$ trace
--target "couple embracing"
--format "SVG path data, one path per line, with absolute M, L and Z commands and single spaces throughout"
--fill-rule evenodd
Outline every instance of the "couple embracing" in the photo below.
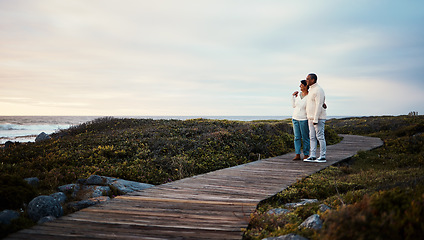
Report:
M 326 113 L 325 94 L 322 88 L 317 84 L 317 75 L 313 73 L 309 73 L 306 80 L 301 80 L 300 88 L 300 92 L 297 91 L 292 94 L 292 103 L 294 110 L 292 120 L 293 123 L 295 151 L 296 155 L 293 160 L 301 160 L 300 153 L 301 155 L 302 141 L 303 143 L 303 152 L 304 156 L 303 161 L 308 162 L 317 162 L 319 163 L 326 162 L 326 142 L 324 133 L 325 129 Z M 317 158 L 316 152 L 318 141 L 320 146 L 320 156 Z

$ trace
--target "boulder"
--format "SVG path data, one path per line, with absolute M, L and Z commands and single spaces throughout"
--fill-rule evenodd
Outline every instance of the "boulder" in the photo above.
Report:
M 301 199 L 301 202 L 293 203 L 288 203 L 284 205 L 287 207 L 289 207 L 296 208 L 300 206 L 303 206 L 304 205 L 318 202 L 318 200 L 316 199 Z
M 142 190 L 153 187 L 154 185 L 143 183 L 131 181 L 120 179 L 114 179 L 116 180 L 112 181 L 110 185 L 116 188 L 120 193 L 125 194 L 130 193 L 136 191 Z
M 48 140 L 52 138 L 47 134 L 44 132 L 42 132 L 36 137 L 35 142 L 38 142 Z
M 276 237 L 272 237 L 261 239 L 264 240 L 308 240 L 308 239 L 299 235 L 293 234 L 289 234 L 285 235 Z
M 92 198 L 75 202 L 69 203 L 68 206 L 71 210 L 76 211 L 101 203 L 108 201 L 110 198 L 106 196 L 102 196 L 100 197 Z
M 15 146 L 20 144 L 22 143 L 18 142 L 6 141 L 4 145 L 4 148 L 7 149 L 13 146 Z
M 290 212 L 290 210 L 281 208 L 274 208 L 276 209 L 272 209 L 267 212 L 269 214 L 273 214 L 277 215 L 286 214 Z
M 15 144 L 11 141 L 6 141 L 4 145 L 4 148 L 7 149 L 14 145 Z
M 67 199 L 67 195 L 66 197 L 65 193 L 61 192 L 57 192 L 55 193 L 54 193 L 50 195 L 48 195 L 52 197 L 56 200 L 61 204 L 65 203 Z
M 10 224 L 12 220 L 19 218 L 20 214 L 16 211 L 10 210 L 3 210 L 5 211 L 0 212 L 0 224 L 4 224 L 6 225 Z
M 318 214 L 314 214 L 309 217 L 302 223 L 300 224 L 299 228 L 303 228 L 302 227 L 316 230 L 320 230 L 322 228 L 323 224 L 323 223 Z
M 110 187 L 108 186 L 87 185 L 86 185 L 77 185 L 72 194 L 72 197 L 80 200 L 98 197 L 105 195 L 108 195 L 111 191 Z
M 33 221 L 37 222 L 42 218 L 46 216 L 50 216 L 59 217 L 63 216 L 63 209 L 61 205 L 57 200 L 50 196 L 41 195 L 33 199 L 28 205 L 27 211 L 29 216 Z
M 319 206 L 319 210 L 320 212 L 324 212 L 328 210 L 330 210 L 332 209 L 328 206 L 324 204 L 320 204 Z
M 68 185 L 63 185 L 58 187 L 58 191 L 66 193 L 73 193 L 75 188 L 76 188 L 77 184 L 66 184 Z
M 25 178 L 24 180 L 30 185 L 34 187 L 37 187 L 39 184 L 39 179 L 36 177 L 32 177 L 30 178 Z
M 84 184 L 89 185 L 96 185 L 105 186 L 109 185 L 111 180 L 107 177 L 103 177 L 98 175 L 92 175 L 88 178 L 87 178 Z
M 49 216 L 51 215 L 47 216 L 46 216 L 40 219 L 37 223 L 40 224 L 47 222 L 50 222 L 55 220 L 56 218 L 53 216 Z

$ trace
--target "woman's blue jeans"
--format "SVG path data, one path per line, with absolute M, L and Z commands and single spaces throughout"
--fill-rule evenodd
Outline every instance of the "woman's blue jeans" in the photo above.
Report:
M 297 154 L 301 154 L 302 144 L 303 141 L 303 154 L 305 155 L 309 155 L 310 149 L 310 142 L 309 133 L 308 120 L 298 120 L 292 119 L 293 125 L 294 135 L 294 139 L 295 153 Z

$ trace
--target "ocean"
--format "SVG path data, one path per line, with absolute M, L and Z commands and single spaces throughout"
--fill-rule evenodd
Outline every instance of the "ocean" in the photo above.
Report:
M 74 126 L 103 117 L 101 116 L 0 116 L 0 144 L 3 144 L 8 141 L 19 142 L 34 142 L 37 135 L 43 132 L 50 134 L 62 129 L 66 129 L 72 126 Z M 117 118 L 133 118 L 156 119 L 177 119 L 182 120 L 200 118 L 210 119 L 247 121 L 260 120 L 281 120 L 289 118 L 291 116 L 114 116 Z

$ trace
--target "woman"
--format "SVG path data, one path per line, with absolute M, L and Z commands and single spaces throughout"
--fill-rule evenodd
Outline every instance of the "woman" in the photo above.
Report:
M 302 143 L 303 141 L 303 149 L 304 159 L 307 159 L 309 157 L 310 145 L 309 133 L 308 122 L 306 112 L 306 100 L 308 93 L 309 86 L 307 86 L 306 80 L 301 80 L 300 88 L 301 92 L 295 91 L 292 95 L 292 103 L 294 110 L 292 118 L 293 125 L 294 137 L 295 152 L 296 154 L 293 160 L 301 160 L 300 156 L 301 152 Z

